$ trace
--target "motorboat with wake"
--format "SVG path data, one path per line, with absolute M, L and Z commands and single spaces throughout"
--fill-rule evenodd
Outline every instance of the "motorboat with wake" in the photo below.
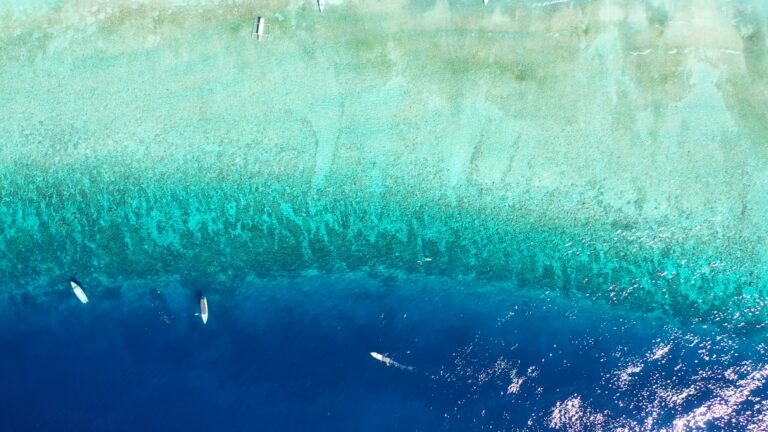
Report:
M 370 352 L 370 355 L 375 359 L 383 363 L 388 366 L 392 366 L 404 370 L 413 371 L 414 367 L 403 365 L 395 361 L 389 357 L 376 352 Z

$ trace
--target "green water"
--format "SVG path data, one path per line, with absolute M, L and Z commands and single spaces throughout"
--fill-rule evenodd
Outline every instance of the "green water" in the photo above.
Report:
M 0 46 L 0 278 L 11 298 L 44 298 L 52 285 L 72 274 L 110 282 L 149 279 L 231 280 L 311 272 L 421 273 L 505 282 L 578 293 L 634 308 L 664 310 L 676 316 L 763 321 L 762 300 L 768 291 L 765 273 L 768 260 L 768 148 L 768 55 L 765 32 L 768 10 L 755 2 L 699 1 L 489 2 L 331 2 L 321 16 L 312 1 L 180 4 L 82 1 L 29 9 L 4 4 Z M 263 15 L 271 26 L 269 39 L 258 41 L 251 36 L 254 17 Z

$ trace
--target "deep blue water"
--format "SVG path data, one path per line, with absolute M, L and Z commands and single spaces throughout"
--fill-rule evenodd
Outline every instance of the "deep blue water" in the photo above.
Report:
M 759 367 L 738 357 L 753 354 L 757 342 L 723 337 L 720 328 L 677 324 L 662 316 L 639 316 L 618 308 L 556 294 L 434 278 L 347 276 L 318 276 L 228 284 L 147 284 L 142 288 L 130 287 L 107 296 L 111 289 L 90 287 L 91 304 L 79 304 L 63 280 L 61 290 L 52 291 L 50 302 L 14 306 L 4 319 L 0 342 L 5 349 L 0 361 L 3 374 L 0 409 L 6 430 L 122 431 L 127 430 L 372 430 L 596 430 L 600 427 L 639 426 L 654 414 L 656 425 L 668 424 L 717 396 L 717 390 L 740 384 L 722 377 L 725 370 L 734 367 L 741 380 Z M 576 415 L 565 425 L 553 421 L 554 407 L 577 396 Z M 369 351 L 387 353 L 398 362 L 415 367 L 413 372 L 386 366 L 369 357 Z M 196 316 L 198 292 L 206 292 L 211 308 L 207 326 Z M 697 390 L 675 405 L 666 393 L 681 394 L 691 385 Z M 622 382 L 621 372 L 634 364 L 643 366 Z M 734 418 L 749 407 L 741 405 L 733 413 Z M 510 384 L 522 378 L 518 386 L 510 391 Z

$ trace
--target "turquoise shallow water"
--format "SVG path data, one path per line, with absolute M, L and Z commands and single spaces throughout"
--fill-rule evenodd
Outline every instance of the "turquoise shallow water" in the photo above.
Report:
M 9 24 L 2 32 L 2 92 L 0 246 L 7 257 L 0 265 L 2 280 L 15 280 L 12 295 L 34 292 L 69 273 L 122 282 L 134 278 L 260 276 L 309 271 L 401 271 L 520 282 L 580 292 L 612 302 L 696 317 L 754 308 L 753 319 L 762 320 L 766 233 L 762 105 L 764 46 L 760 6 L 748 3 L 533 3 L 482 5 L 440 2 L 331 4 L 335 13 L 319 15 L 309 3 L 210 4 L 66 3 L 46 9 L 4 7 Z M 268 17 L 272 37 L 259 43 L 249 36 L 256 15 Z
M 233 316 L 247 316 L 248 308 L 233 307 L 240 295 L 257 296 L 277 279 L 329 291 L 329 299 L 358 306 L 365 317 L 375 308 L 359 298 L 380 281 L 441 281 L 470 306 L 484 294 L 499 299 L 545 295 L 586 310 L 582 324 L 552 323 L 576 334 L 595 329 L 586 317 L 647 316 L 664 323 L 645 330 L 628 349 L 651 363 L 653 339 L 682 344 L 703 327 L 724 335 L 708 342 L 726 358 L 706 376 L 730 370 L 739 393 L 754 391 L 764 379 L 764 365 L 754 360 L 765 323 L 768 195 L 766 137 L 766 6 L 752 1 L 493 1 L 484 7 L 480 1 L 331 1 L 322 15 L 312 2 L 106 2 L 101 1 L 0 2 L 0 197 L 0 298 L 13 318 L 42 313 L 42 324 L 29 321 L 3 335 L 18 344 L 27 325 L 43 334 L 71 310 L 58 304 L 71 299 L 67 279 L 77 277 L 92 298 L 106 302 L 127 324 L 155 290 L 180 314 L 200 292 L 228 301 Z M 692 391 L 678 386 L 665 405 L 649 396 L 614 418 L 637 420 L 648 415 L 669 426 L 699 408 L 726 402 L 746 412 L 743 399 L 708 399 L 703 391 L 732 388 L 701 383 L 693 355 L 678 360 L 689 367 Z M 589 394 L 618 364 L 583 382 L 571 382 L 573 392 L 554 393 L 516 420 L 533 415 L 545 425 L 559 402 L 586 414 Z M 253 19 L 264 16 L 271 27 L 265 41 L 251 38 Z M 332 281 L 352 274 L 365 280 L 344 293 Z M 507 341 L 500 335 L 487 344 L 484 356 L 496 356 Z M 405 299 L 414 283 L 393 283 L 392 298 Z M 459 329 L 467 334 L 483 331 L 489 324 L 478 318 Z M 280 330 L 280 313 L 266 314 L 261 328 Z M 330 324 L 343 319 L 330 301 L 322 306 Z M 468 343 L 460 338 L 447 348 L 431 347 L 437 358 Z M 311 329 L 311 320 L 286 323 L 297 334 Z M 536 336 L 548 341 L 550 326 L 537 321 Z M 285 295 L 271 302 L 298 305 L 302 297 Z M 758 414 L 740 420 L 743 427 L 760 424 Z M 645 388 L 661 394 L 660 381 L 648 380 Z M 491 321 L 505 313 L 483 305 Z M 595 403 L 616 414 L 617 408 L 596 397 Z M 623 334 L 600 328 L 611 341 Z M 539 303 L 522 302 L 535 316 Z M 654 399 L 653 409 L 632 409 Z M 178 328 L 175 337 L 195 337 Z

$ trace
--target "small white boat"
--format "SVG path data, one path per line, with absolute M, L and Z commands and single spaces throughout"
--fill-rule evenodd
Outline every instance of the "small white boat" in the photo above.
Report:
M 70 281 L 71 286 L 73 290 L 73 291 L 79 300 L 84 304 L 88 303 L 89 301 L 87 296 L 83 290 L 76 282 L 72 281 Z
M 484 5 L 487 5 L 489 0 L 483 0 Z
M 390 358 L 376 352 L 370 352 L 370 355 L 375 359 L 386 364 L 387 366 L 391 365 L 393 361 Z
M 204 324 L 206 324 L 208 319 L 208 309 L 207 300 L 205 296 L 202 296 L 200 300 L 200 311 L 201 309 L 200 315 Z
M 392 366 L 401 369 L 409 371 L 413 371 L 414 367 L 401 364 L 386 356 L 375 352 L 370 352 L 370 355 L 375 359 L 383 363 L 388 366 Z
M 327 0 L 317 0 L 318 8 L 321 13 L 324 12 L 326 1 Z
M 256 37 L 257 40 L 260 40 L 268 35 L 266 33 L 267 26 L 264 17 L 257 17 L 254 23 L 254 26 L 252 32 L 252 37 Z

